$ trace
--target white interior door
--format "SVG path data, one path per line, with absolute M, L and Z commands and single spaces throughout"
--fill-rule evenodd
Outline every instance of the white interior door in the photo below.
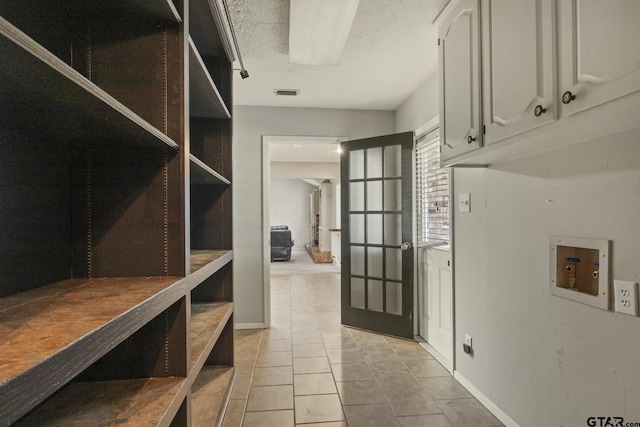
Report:
M 439 360 L 451 370 L 453 354 L 453 288 L 451 269 L 451 252 L 448 246 L 429 247 L 424 250 L 423 268 L 426 273 L 426 277 L 424 281 L 424 291 L 421 297 L 421 305 L 422 321 L 420 327 L 421 335 L 428 343 L 434 349 L 439 353 L 443 360 Z

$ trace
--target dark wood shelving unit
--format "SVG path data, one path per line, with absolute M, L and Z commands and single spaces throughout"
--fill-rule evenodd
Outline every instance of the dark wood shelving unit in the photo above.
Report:
M 216 0 L 124 0 L 114 3 L 80 0 L 59 3 L 9 0 L 0 4 L 0 59 L 0 156 L 0 216 L 3 220 L 0 250 L 0 425 L 220 425 L 235 374 L 233 356 L 233 258 L 231 202 L 231 64 L 234 59 L 225 16 Z

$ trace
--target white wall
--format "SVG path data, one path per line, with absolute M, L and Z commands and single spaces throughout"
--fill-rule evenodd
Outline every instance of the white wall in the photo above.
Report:
M 460 374 L 521 426 L 584 426 L 589 416 L 623 416 L 626 422 L 640 422 L 640 319 L 598 309 L 551 295 L 548 289 L 549 273 L 549 236 L 554 235 L 612 240 L 612 278 L 639 281 L 640 272 L 640 139 L 635 132 L 628 133 L 566 148 L 484 169 L 454 169 L 455 195 L 471 192 L 471 213 L 455 214 L 455 262 L 456 348 L 461 350 L 464 334 L 472 335 L 475 353 L 472 358 L 458 350 L 456 368 Z
M 612 241 L 612 276 L 637 282 L 640 278 L 640 139 L 633 131 L 625 134 L 558 150 L 484 169 L 454 169 L 454 195 L 471 192 L 471 214 L 455 214 L 454 222 L 456 338 L 456 375 L 486 397 L 501 411 L 521 426 L 563 426 L 586 425 L 589 416 L 623 416 L 626 422 L 639 422 L 640 412 L 640 319 L 598 309 L 550 295 L 548 288 L 549 268 L 548 242 L 551 235 L 607 239 Z M 414 130 L 438 113 L 438 84 L 437 77 L 431 79 L 396 111 L 396 132 Z M 465 333 L 472 336 L 475 353 L 472 358 L 461 351 Z
M 270 167 L 270 173 L 272 178 L 293 179 L 300 179 L 304 178 L 311 179 L 318 179 L 321 181 L 325 179 L 340 179 L 340 164 L 336 162 L 335 163 L 325 162 L 294 162 L 272 161 Z
M 356 139 L 393 133 L 395 125 L 395 113 L 391 111 L 379 111 L 262 107 L 235 106 L 233 110 L 234 122 L 233 174 L 234 260 L 234 322 L 241 327 L 246 326 L 258 326 L 264 323 L 263 288 L 263 272 L 264 246 L 262 222 L 262 135 L 320 136 L 336 136 Z
M 396 121 L 395 132 L 399 133 L 409 131 L 414 131 L 434 117 L 438 115 L 439 109 L 438 75 L 437 73 L 426 81 L 424 85 L 419 89 L 400 106 L 396 112 Z
M 295 243 L 294 248 L 299 249 L 304 249 L 304 244 L 311 242 L 310 231 L 310 195 L 314 189 L 314 187 L 298 179 L 276 179 L 272 178 L 270 184 L 270 225 L 287 225 L 291 231 L 293 239 Z

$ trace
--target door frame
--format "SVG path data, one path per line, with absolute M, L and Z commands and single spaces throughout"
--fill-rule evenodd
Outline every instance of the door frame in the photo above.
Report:
M 271 159 L 270 150 L 271 144 L 290 142 L 305 144 L 339 144 L 340 142 L 347 141 L 348 137 L 338 136 L 320 136 L 262 135 L 261 149 L 262 167 L 262 189 L 261 193 L 262 213 L 262 264 L 263 302 L 264 318 L 262 328 L 269 328 L 271 325 L 271 302 L 270 231 L 271 166 L 270 167 Z
M 454 218 L 453 211 L 456 205 L 453 198 L 454 178 L 453 169 L 450 175 L 449 189 L 450 211 L 450 255 L 452 262 L 451 270 L 452 284 L 451 306 L 452 324 L 451 361 L 445 358 L 423 338 L 418 334 L 420 333 L 419 322 L 423 314 L 420 309 L 419 293 L 419 289 L 428 285 L 427 283 L 420 283 L 421 279 L 425 281 L 428 279 L 426 274 L 418 275 L 418 268 L 421 268 L 422 263 L 418 261 L 419 254 L 422 255 L 427 249 L 425 245 L 420 246 L 416 243 L 416 249 L 414 252 L 414 275 L 416 283 L 414 301 L 415 322 L 414 329 L 416 332 L 416 340 L 424 347 L 452 374 L 454 373 L 456 356 L 456 327 L 455 304 L 455 273 Z M 414 206 L 417 206 L 417 196 L 415 154 L 416 143 L 420 137 L 440 127 L 440 119 L 438 114 L 431 119 L 419 127 L 414 132 L 413 191 L 413 200 Z M 414 237 L 414 243 L 417 242 L 417 217 L 416 208 L 413 211 Z

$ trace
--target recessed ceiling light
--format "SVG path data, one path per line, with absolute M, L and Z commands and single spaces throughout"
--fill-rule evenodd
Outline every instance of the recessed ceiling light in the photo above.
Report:
M 298 96 L 300 92 L 300 90 L 296 89 L 275 89 L 274 92 L 276 96 Z

